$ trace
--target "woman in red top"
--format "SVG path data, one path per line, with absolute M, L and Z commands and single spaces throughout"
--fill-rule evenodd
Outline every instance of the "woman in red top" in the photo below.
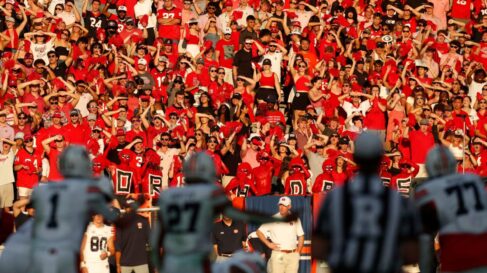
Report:
M 294 116 L 294 120 L 293 124 L 297 124 L 297 121 L 300 116 L 305 114 L 305 109 L 310 103 L 308 96 L 308 92 L 311 85 L 310 81 L 311 79 L 307 72 L 308 66 L 306 62 L 304 61 L 297 63 L 297 71 L 294 67 L 294 58 L 289 65 L 290 69 L 295 85 L 295 93 L 294 98 L 292 102 L 291 108 Z
M 184 37 L 186 42 L 186 52 L 190 54 L 194 58 L 196 58 L 200 53 L 200 41 L 199 34 L 198 21 L 194 18 L 189 20 L 188 24 L 188 28 L 183 30 L 182 37 Z
M 281 99 L 281 89 L 278 77 L 275 73 L 271 71 L 271 63 L 270 59 L 264 59 L 262 66 L 262 72 L 257 75 L 257 77 L 259 84 L 259 89 L 256 93 L 256 98 L 258 102 L 262 102 L 271 94 L 275 95 L 275 97 Z
M 18 49 L 19 45 L 19 35 L 23 30 L 27 23 L 27 19 L 24 8 L 21 6 L 19 6 L 20 12 L 21 10 L 23 20 L 19 26 L 15 28 L 15 19 L 12 17 L 5 17 L 5 21 L 7 29 L 2 33 L 11 39 L 10 40 L 9 43 L 5 46 L 5 50 L 14 52 Z
M 355 163 L 349 159 L 345 158 L 347 157 L 338 156 L 335 160 L 335 164 L 333 169 L 331 173 L 332 181 L 334 182 L 334 186 L 337 187 L 344 185 L 349 178 L 350 178 L 352 173 L 351 168 L 349 165 L 355 165 Z

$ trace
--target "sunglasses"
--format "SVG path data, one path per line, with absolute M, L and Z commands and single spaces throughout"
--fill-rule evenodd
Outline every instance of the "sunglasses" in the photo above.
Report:
M 58 102 L 58 100 L 53 100 L 51 101 L 50 102 L 50 103 L 55 104 L 59 103 Z
M 299 68 L 306 68 L 306 66 L 302 65 L 300 65 Z
M 403 33 L 409 33 L 411 31 L 407 30 L 403 30 Z
M 225 72 L 218 72 L 218 74 L 223 75 L 225 75 Z
M 216 145 L 217 141 L 215 140 L 209 140 L 208 143 L 215 143 Z
M 210 72 L 218 72 L 215 70 L 210 70 Z
M 161 138 L 162 141 L 169 141 L 169 138 Z
M 51 54 L 53 55 L 48 55 L 48 58 L 55 58 L 57 56 L 55 55 Z
M 202 136 L 202 134 L 201 133 L 197 133 L 194 135 L 198 136 Z
M 245 45 L 252 45 L 252 43 L 245 43 Z
M 33 142 L 33 139 L 31 138 L 27 139 L 26 140 L 25 138 L 24 143 L 29 143 Z
M 55 142 L 63 142 L 65 140 L 63 139 L 61 140 L 55 140 Z
M 170 116 L 170 119 L 175 120 L 177 120 L 177 115 L 176 117 L 172 116 L 171 118 Z
M 142 120 L 138 119 L 132 119 L 132 122 L 140 122 Z

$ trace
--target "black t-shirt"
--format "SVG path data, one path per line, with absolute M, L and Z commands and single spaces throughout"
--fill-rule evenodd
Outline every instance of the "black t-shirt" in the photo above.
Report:
M 242 242 L 246 241 L 245 226 L 240 222 L 233 220 L 230 226 L 228 226 L 222 221 L 215 223 L 213 227 L 212 239 L 214 244 L 218 245 L 219 254 L 232 254 L 238 250 L 242 249 Z
M 150 230 L 148 219 L 137 214 L 133 216 L 123 220 L 123 224 L 116 228 L 116 238 L 115 247 L 117 252 L 121 252 L 121 260 L 120 262 L 121 266 L 135 266 L 147 264 L 149 263 L 147 250 L 149 242 Z
M 247 51 L 243 49 L 241 49 L 236 53 L 234 58 L 233 65 L 237 67 L 237 73 L 240 77 L 240 75 L 251 78 L 253 77 L 253 70 L 251 62 L 252 60 L 252 55 L 251 51 Z
M 126 143 L 120 144 L 114 148 L 108 151 L 107 155 L 107 159 L 112 162 L 116 164 L 120 164 L 121 163 L 119 158 L 118 154 L 128 143 L 124 142 Z
M 240 153 L 241 149 L 240 145 L 236 145 L 235 150 L 233 154 L 229 151 L 224 155 L 221 156 L 222 161 L 224 162 L 229 171 L 228 175 L 231 176 L 236 176 L 236 173 L 238 165 L 241 161 Z
M 107 19 L 107 18 L 104 13 L 97 16 L 94 15 L 92 11 L 87 11 L 86 14 L 83 14 L 85 27 L 89 30 L 88 36 L 91 37 L 96 38 L 97 30 L 101 28 L 102 29 L 106 29 Z
M 394 15 L 390 17 L 386 15 L 387 16 L 382 17 L 382 23 L 386 25 L 391 29 L 392 29 L 399 20 L 399 17 L 396 15 Z
M 61 77 L 65 78 L 67 70 L 67 67 L 64 61 L 59 61 L 56 67 L 54 68 L 53 68 L 49 66 L 54 73 L 57 77 Z
M 256 32 L 252 30 L 253 31 L 248 31 L 246 27 L 245 29 L 240 32 L 239 40 L 239 44 L 244 45 L 246 39 L 250 39 L 257 40 L 258 38 L 257 34 Z

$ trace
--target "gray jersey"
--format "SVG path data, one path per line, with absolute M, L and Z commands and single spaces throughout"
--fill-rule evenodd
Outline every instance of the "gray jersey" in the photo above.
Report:
M 186 185 L 185 187 L 179 188 L 171 188 L 162 192 L 159 201 L 160 211 L 163 223 L 161 223 L 165 232 L 163 247 L 166 255 L 186 255 L 199 253 L 204 254 L 209 253 L 212 249 L 211 233 L 215 216 L 215 208 L 229 202 L 223 191 L 215 185 Z
M 0 272 L 5 272 L 26 273 L 28 272 L 31 259 L 31 244 L 33 223 L 34 219 L 31 219 L 26 222 L 18 229 L 16 233 L 11 235 L 8 239 L 5 244 L 5 248 L 0 257 Z
M 113 220 L 114 215 L 110 210 L 107 204 L 107 194 L 102 192 L 99 183 L 93 180 L 69 179 L 59 183 L 52 183 L 35 188 L 32 197 L 32 201 L 36 211 L 36 215 L 34 219 L 33 248 L 62 248 L 68 251 L 78 251 L 90 212 L 96 212 L 100 213 L 108 220 Z

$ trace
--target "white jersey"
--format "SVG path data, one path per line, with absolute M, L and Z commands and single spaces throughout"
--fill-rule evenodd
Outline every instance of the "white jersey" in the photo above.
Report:
M 84 259 L 87 263 L 96 262 L 108 263 L 108 259 L 102 260 L 100 259 L 100 255 L 104 252 L 108 252 L 107 245 L 109 239 L 113 236 L 112 227 L 105 225 L 101 227 L 96 227 L 94 223 L 90 223 L 87 228 L 85 233 L 86 239 L 85 247 L 83 250 L 83 255 Z
M 423 183 L 417 188 L 415 196 L 417 204 L 421 210 L 426 228 L 432 219 L 439 230 L 439 238 L 441 251 L 440 260 L 442 268 L 442 272 L 457 272 L 487 266 L 487 193 L 482 182 L 478 176 L 470 174 L 453 174 L 448 176 L 442 177 Z
M 97 212 L 101 214 L 108 220 L 113 220 L 113 215 L 108 206 L 107 201 L 107 193 L 102 193 L 102 184 L 93 180 L 69 179 L 59 183 L 50 183 L 46 185 L 42 185 L 34 189 L 32 196 L 32 200 L 36 213 L 34 221 L 33 249 L 44 249 L 55 248 L 74 253 L 79 251 L 80 245 L 90 212 Z
M 206 255 L 211 252 L 213 246 L 210 235 L 213 227 L 213 223 L 215 216 L 215 208 L 229 201 L 223 191 L 215 185 L 187 185 L 185 187 L 179 188 L 171 188 L 161 193 L 159 200 L 160 211 L 163 223 L 161 223 L 165 232 L 163 247 L 166 255 L 187 255 L 200 253 Z

